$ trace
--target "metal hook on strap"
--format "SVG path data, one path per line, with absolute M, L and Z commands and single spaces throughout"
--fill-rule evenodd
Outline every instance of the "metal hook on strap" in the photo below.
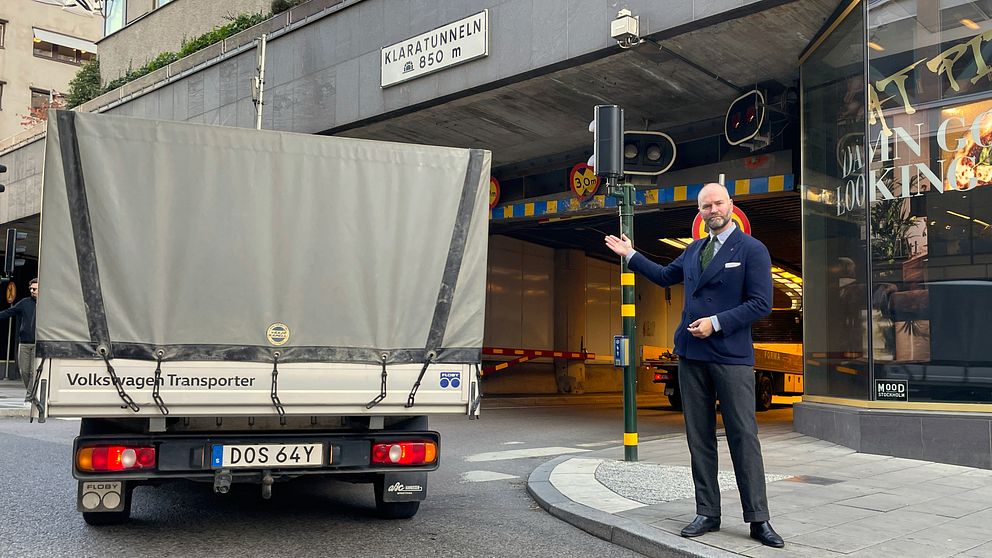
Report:
M 30 403 L 38 409 L 39 413 L 43 412 L 42 405 L 38 396 L 38 390 L 41 379 L 41 375 L 44 369 L 46 358 L 42 358 L 39 365 L 36 370 L 27 394 L 29 398 Z
M 271 399 L 280 417 L 280 424 L 284 426 L 286 425 L 286 418 L 284 408 L 278 396 L 278 359 L 281 353 L 277 351 L 274 354 L 271 389 L 270 393 Z
M 471 402 L 469 412 L 469 420 L 475 420 L 479 418 L 478 411 L 481 404 L 482 393 L 481 390 L 481 366 L 478 362 L 474 364 L 475 370 L 476 380 L 473 384 L 473 392 L 470 398 Z
M 415 403 L 415 397 L 424 376 L 430 364 L 434 362 L 436 358 L 436 353 L 432 350 L 427 353 L 425 361 L 416 381 L 413 386 L 408 396 L 408 399 L 404 407 L 407 408 L 413 407 Z
M 121 400 L 125 403 L 121 408 L 129 408 L 135 412 L 139 412 L 140 408 L 126 392 L 123 388 L 122 384 L 110 362 L 109 352 L 105 346 L 102 345 L 98 347 L 98 352 L 105 362 L 109 374 Z
M 156 351 L 157 365 L 154 374 L 154 380 L 152 390 L 152 397 L 157 407 L 163 415 L 169 415 L 169 410 L 160 394 L 161 376 L 161 365 L 164 354 L 163 350 L 160 349 Z
M 380 394 L 366 405 L 366 409 L 371 409 L 382 401 L 386 397 L 387 391 L 386 387 L 387 385 L 387 375 L 386 362 L 388 358 L 388 354 L 383 352 L 380 356 L 382 369 L 381 376 Z

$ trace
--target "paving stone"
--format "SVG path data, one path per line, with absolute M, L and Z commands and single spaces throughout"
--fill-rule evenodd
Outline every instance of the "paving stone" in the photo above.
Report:
M 905 539 L 911 541 L 923 544 L 928 544 L 940 548 L 946 548 L 956 552 L 962 552 L 983 544 L 987 541 L 988 534 L 969 529 L 951 528 L 947 524 L 905 535 Z
M 747 550 L 743 554 L 750 557 L 757 558 L 837 558 L 846 556 L 845 554 L 819 548 L 798 544 L 787 540 L 785 548 L 775 548 L 762 546 Z
M 850 553 L 891 540 L 894 535 L 876 529 L 868 522 L 861 523 L 853 522 L 794 537 L 792 540 L 800 544 L 846 553 Z
M 987 558 L 992 556 L 992 542 L 987 543 L 962 552 L 956 555 L 956 558 Z
M 992 507 L 992 502 L 985 500 L 972 500 L 961 498 L 959 494 L 952 496 L 931 500 L 903 508 L 902 509 L 908 511 L 915 511 L 953 518 L 960 518 L 981 511 L 986 510 Z
M 846 555 L 851 558 L 941 558 L 954 555 L 957 551 L 912 541 L 896 539 L 877 544 Z
M 828 528 L 855 520 L 862 520 L 879 515 L 881 512 L 859 508 L 853 508 L 836 504 L 825 504 L 825 505 L 802 509 L 798 511 L 782 514 L 783 517 L 805 523 L 818 524 Z
M 894 510 L 925 501 L 935 499 L 930 495 L 896 494 L 884 492 L 849 499 L 838 502 L 838 505 L 867 509 L 886 512 Z

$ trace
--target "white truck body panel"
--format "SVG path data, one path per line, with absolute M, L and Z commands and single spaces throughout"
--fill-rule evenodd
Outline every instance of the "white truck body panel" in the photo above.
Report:
M 287 415 L 331 416 L 457 414 L 478 414 L 478 380 L 474 365 L 436 364 L 428 367 L 417 392 L 415 407 L 406 408 L 407 398 L 421 371 L 421 365 L 393 365 L 388 369 L 386 398 L 370 409 L 366 405 L 380 394 L 381 367 L 358 364 L 286 363 L 278 366 L 278 398 Z M 159 394 L 170 416 L 194 417 L 255 416 L 278 416 L 271 396 L 272 366 L 262 363 L 238 362 L 183 362 L 163 364 L 159 380 Z M 48 417 L 163 417 L 163 413 L 153 399 L 154 363 L 132 360 L 114 360 L 113 367 L 122 387 L 141 409 L 136 412 L 124 406 L 103 361 L 57 359 L 46 362 L 42 379 L 46 388 L 42 398 Z

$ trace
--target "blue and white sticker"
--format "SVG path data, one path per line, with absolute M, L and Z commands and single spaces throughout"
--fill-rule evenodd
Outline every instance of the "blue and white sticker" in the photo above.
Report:
M 223 445 L 213 445 L 212 448 L 211 466 L 214 468 L 218 468 L 222 466 L 223 462 Z
M 454 372 L 440 372 L 440 379 L 439 384 L 442 389 L 452 388 L 453 389 L 459 389 L 461 382 L 460 377 L 461 373 L 456 371 Z

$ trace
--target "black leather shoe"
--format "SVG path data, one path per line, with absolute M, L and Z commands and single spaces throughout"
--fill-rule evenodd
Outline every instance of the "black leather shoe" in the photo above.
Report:
M 720 527 L 720 517 L 710 517 L 702 515 L 698 515 L 691 523 L 681 530 L 681 536 L 690 538 L 700 536 L 709 532 L 719 531 Z
M 784 541 L 773 529 L 767 520 L 762 522 L 754 522 L 750 523 L 750 537 L 759 541 L 764 545 L 777 548 L 783 548 L 785 545 Z

